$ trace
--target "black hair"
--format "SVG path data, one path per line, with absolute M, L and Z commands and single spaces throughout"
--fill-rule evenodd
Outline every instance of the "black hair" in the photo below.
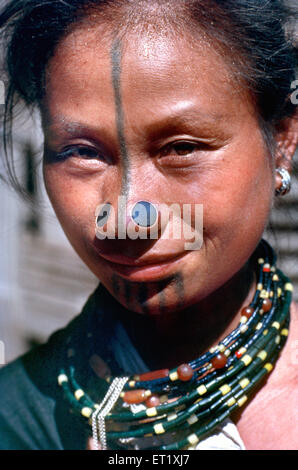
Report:
M 31 110 L 40 104 L 45 90 L 44 76 L 47 64 L 54 52 L 57 45 L 77 23 L 87 18 L 91 8 L 104 12 L 110 9 L 131 11 L 125 18 L 129 21 L 138 16 L 139 23 L 146 22 L 145 15 L 136 15 L 137 7 L 141 10 L 155 3 L 160 7 L 160 16 L 172 15 L 180 28 L 192 26 L 192 30 L 204 31 L 208 37 L 226 50 L 225 58 L 231 62 L 235 73 L 245 81 L 247 87 L 253 94 L 264 135 L 273 135 L 275 126 L 284 118 L 295 114 L 295 106 L 290 100 L 291 89 L 298 63 L 298 48 L 294 41 L 294 30 L 297 20 L 297 12 L 282 0 L 85 0 L 11 0 L 6 2 L 0 13 L 0 30 L 2 45 L 5 49 L 4 68 L 7 78 L 7 89 L 3 117 L 3 133 L 4 159 L 8 172 L 10 181 L 18 190 L 23 191 L 14 173 L 12 151 L 12 126 L 14 111 L 21 101 Z M 182 8 L 176 10 L 173 6 L 173 1 Z

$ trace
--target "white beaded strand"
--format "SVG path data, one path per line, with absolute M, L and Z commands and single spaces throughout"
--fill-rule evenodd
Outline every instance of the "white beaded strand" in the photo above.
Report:
M 115 404 L 119 397 L 126 383 L 129 379 L 129 377 L 116 377 L 113 381 L 108 390 L 102 402 L 92 414 L 92 427 L 93 441 L 95 449 L 99 451 L 99 441 L 100 443 L 101 450 L 107 450 L 106 433 L 105 418 L 111 410 Z

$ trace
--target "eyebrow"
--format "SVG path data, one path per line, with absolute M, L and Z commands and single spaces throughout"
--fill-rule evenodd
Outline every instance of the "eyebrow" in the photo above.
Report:
M 57 119 L 52 122 L 48 123 L 43 123 L 43 127 L 46 131 L 63 132 L 71 136 L 76 136 L 78 132 L 85 132 L 98 133 L 101 128 L 87 124 L 77 121 L 68 121 L 67 118 L 61 116 Z
M 146 133 L 153 136 L 157 134 L 162 134 L 175 129 L 184 125 L 189 127 L 208 128 L 212 124 L 221 122 L 228 118 L 226 115 L 219 113 L 203 113 L 194 109 L 188 109 L 171 113 L 146 125 Z M 96 135 L 104 133 L 103 128 L 99 125 L 88 124 L 78 121 L 71 121 L 62 115 L 58 115 L 52 122 L 49 118 L 48 122 L 43 124 L 43 126 L 46 131 L 53 132 L 57 134 L 63 134 L 70 136 L 76 137 L 79 133 L 83 133 L 87 135 Z

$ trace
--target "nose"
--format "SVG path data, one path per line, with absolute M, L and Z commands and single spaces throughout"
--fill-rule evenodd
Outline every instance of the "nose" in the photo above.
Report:
M 117 203 L 113 204 L 109 202 L 99 205 L 96 211 L 96 235 L 98 239 L 113 238 L 121 239 L 128 238 L 132 239 L 143 238 L 157 238 L 161 225 L 161 216 L 158 208 L 158 204 L 147 200 L 129 201 L 129 204 L 125 197 L 119 196 Z

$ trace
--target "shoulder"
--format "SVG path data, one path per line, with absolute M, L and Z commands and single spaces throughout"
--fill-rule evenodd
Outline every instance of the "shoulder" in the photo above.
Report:
M 14 450 L 41 449 L 61 449 L 62 445 L 57 424 L 56 410 L 61 400 L 61 391 L 57 381 L 60 361 L 64 351 L 66 338 L 73 325 L 73 321 L 69 326 L 54 333 L 45 344 L 41 345 L 13 361 L 0 369 L 0 449 Z
M 292 302 L 291 307 L 291 315 L 298 316 L 298 306 L 297 302 Z
M 291 320 L 287 342 L 273 370 L 266 381 L 247 406 L 243 411 L 237 423 L 237 427 L 247 449 L 268 450 L 295 450 L 297 446 L 298 418 L 298 396 L 297 392 L 298 374 L 298 305 L 292 302 L 291 309 Z
M 15 450 L 40 449 L 47 447 L 52 448 L 59 446 L 59 439 L 55 432 L 54 417 L 55 401 L 55 390 L 56 384 L 51 382 L 53 367 L 47 359 L 48 356 L 43 346 L 42 346 L 10 363 L 0 369 L 0 449 Z M 43 433 L 46 428 L 48 433 Z

